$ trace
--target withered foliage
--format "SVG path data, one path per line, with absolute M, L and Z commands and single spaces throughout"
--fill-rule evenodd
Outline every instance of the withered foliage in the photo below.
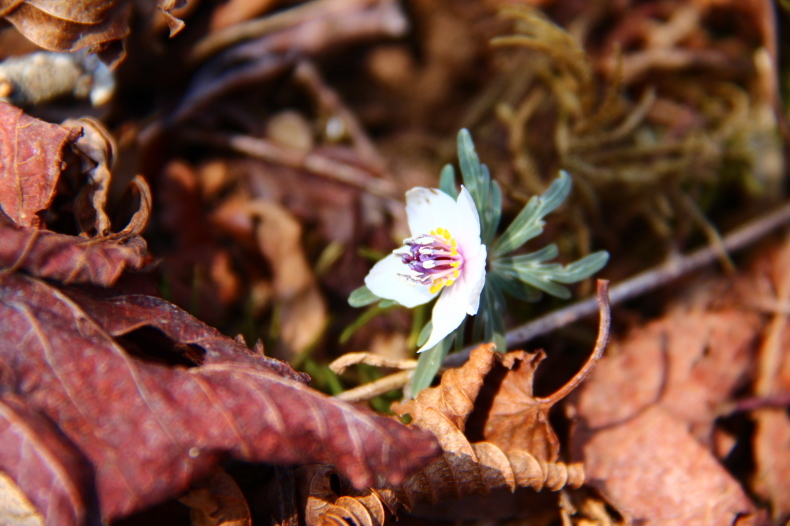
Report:
M 504 192 L 503 218 L 509 218 L 563 168 L 572 176 L 575 190 L 546 233 L 569 254 L 606 248 L 613 256 L 604 276 L 619 282 L 675 250 L 708 241 L 783 197 L 786 165 L 779 138 L 787 130 L 777 27 L 790 27 L 786 3 L 695 0 L 600 1 L 548 0 L 307 0 L 77 1 L 1 0 L 0 56 L 13 57 L 39 46 L 55 50 L 93 49 L 111 63 L 129 52 L 115 72 L 116 96 L 103 108 L 88 109 L 69 98 L 29 107 L 39 121 L 8 105 L 0 105 L 0 500 L 2 518 L 26 524 L 245 524 L 424 525 L 426 521 L 476 518 L 504 525 L 683 524 L 783 524 L 790 516 L 787 487 L 790 470 L 787 246 L 763 248 L 750 269 L 701 284 L 698 276 L 615 311 L 615 340 L 584 387 L 557 405 L 598 360 L 601 345 L 576 377 L 593 335 L 581 325 L 540 343 L 547 352 L 496 354 L 482 346 L 463 370 L 445 372 L 441 385 L 396 408 L 411 418 L 410 426 L 321 395 L 305 385 L 309 371 L 315 384 L 336 394 L 357 383 L 376 383 L 380 368 L 413 368 L 413 348 L 428 311 L 385 308 L 360 321 L 352 338 L 338 345 L 338 335 L 359 316 L 344 301 L 376 260 L 407 236 L 402 193 L 413 186 L 435 187 L 441 166 L 457 157 L 452 138 L 465 126 Z M 508 305 L 507 323 L 518 324 L 559 304 L 544 302 L 524 308 Z M 539 362 L 538 390 L 574 378 L 551 396 L 531 392 Z M 348 352 L 336 363 L 350 367 L 340 379 L 324 365 Z M 373 402 L 383 410 L 399 394 L 388 393 Z
M 56 2 L 42 2 L 34 0 L 5 0 L 0 3 L 0 16 L 15 26 L 23 35 L 43 48 L 55 51 L 72 51 L 88 47 L 92 51 L 102 53 L 107 62 L 114 63 L 124 56 L 123 41 L 129 34 L 129 20 L 135 3 L 130 0 L 94 0 L 75 2 L 70 1 Z M 158 7 L 166 18 L 173 34 L 182 28 L 184 23 L 171 15 L 170 11 L 186 3 L 186 0 L 158 0 Z
M 305 385 L 309 378 L 288 366 L 223 335 L 163 299 L 111 289 L 125 270 L 141 268 L 151 258 L 139 233 L 147 224 L 151 201 L 143 178 L 133 180 L 139 192 L 138 207 L 126 228 L 114 233 L 105 211 L 105 190 L 110 181 L 112 142 L 98 123 L 85 120 L 80 128 L 63 128 L 24 117 L 14 108 L 4 104 L 3 135 L 13 139 L 0 161 L 0 206 L 10 209 L 19 222 L 4 214 L 0 239 L 0 320 L 0 471 L 9 476 L 26 499 L 5 500 L 0 514 L 9 516 L 35 509 L 33 520 L 40 524 L 85 525 L 116 519 L 178 495 L 228 456 L 247 461 L 280 464 L 331 462 L 357 486 L 367 486 L 382 475 L 395 484 L 436 455 L 436 440 L 430 435 L 329 398 Z M 46 212 L 56 187 L 67 186 L 67 176 L 61 174 L 67 149 L 72 149 L 77 192 L 71 204 L 84 237 L 48 231 L 37 213 Z M 43 162 L 45 169 L 30 173 L 29 165 Z
M 532 389 L 535 371 L 546 353 L 517 351 L 501 355 L 489 343 L 473 350 L 466 364 L 443 375 L 439 386 L 422 391 L 416 399 L 392 407 L 397 416 L 410 416 L 410 426 L 430 431 L 441 444 L 443 455 L 400 485 L 378 485 L 365 492 L 353 491 L 339 496 L 331 489 L 330 482 L 334 473 L 325 467 L 302 468 L 301 475 L 307 497 L 305 512 L 307 525 L 331 524 L 376 526 L 383 523 L 386 511 L 396 514 L 402 510 L 416 516 L 461 519 L 503 518 L 528 511 L 523 509 L 524 491 L 556 490 L 581 487 L 585 479 L 582 464 L 560 462 L 558 439 L 548 420 L 551 408 L 583 381 L 601 357 L 608 338 L 609 317 L 606 289 L 603 285 L 598 289 L 601 318 L 597 345 L 583 368 L 561 389 L 546 398 L 533 396 Z

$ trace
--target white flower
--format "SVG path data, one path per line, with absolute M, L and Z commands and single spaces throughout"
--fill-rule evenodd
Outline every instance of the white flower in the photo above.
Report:
M 432 333 L 418 353 L 432 348 L 461 324 L 467 314 L 474 315 L 478 312 L 480 296 L 485 282 L 486 248 L 481 242 L 479 217 L 475 204 L 468 191 L 463 186 L 456 202 L 441 190 L 417 187 L 406 193 L 406 211 L 412 237 L 404 240 L 404 245 L 377 263 L 365 278 L 365 283 L 372 293 L 382 298 L 393 300 L 409 308 L 425 303 L 441 293 L 432 311 Z

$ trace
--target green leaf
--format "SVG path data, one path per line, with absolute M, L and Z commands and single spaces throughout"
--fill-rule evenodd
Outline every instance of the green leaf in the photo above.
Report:
M 349 306 L 357 308 L 364 307 L 382 299 L 371 292 L 365 284 L 351 293 L 348 299 Z
M 480 307 L 477 314 L 474 319 L 473 333 L 475 336 L 475 341 L 490 342 L 494 342 L 499 352 L 505 352 L 506 348 L 505 339 L 505 330 L 503 314 L 506 309 L 505 300 L 501 290 L 494 281 L 487 279 L 481 295 L 481 300 Z
M 554 280 L 560 283 L 574 283 L 580 281 L 589 277 L 601 270 L 607 264 L 609 257 L 608 251 L 598 251 L 587 256 L 562 268 L 562 271 L 554 273 Z
M 420 354 L 411 382 L 411 397 L 413 398 L 417 396 L 421 390 L 430 386 L 451 346 L 456 334 L 452 333 L 432 348 Z
M 504 276 L 498 273 L 489 273 L 486 279 L 491 280 L 505 293 L 510 295 L 522 301 L 529 302 L 537 302 L 542 298 L 543 294 L 540 290 L 521 281 L 515 278 Z
M 492 251 L 493 257 L 498 257 L 508 253 L 520 247 L 527 241 L 541 234 L 545 223 L 542 219 L 554 210 L 567 198 L 572 186 L 571 177 L 564 171 L 560 171 L 560 175 L 542 196 L 533 196 L 495 244 Z
M 432 322 L 430 319 L 425 325 L 421 331 L 417 339 L 416 344 L 417 348 L 422 347 L 427 341 L 432 331 Z
M 440 182 L 439 186 L 442 191 L 454 199 L 457 199 L 459 192 L 456 184 L 454 167 L 450 164 L 445 165 L 440 174 Z
M 567 300 L 571 295 L 570 291 L 558 283 L 568 284 L 576 282 L 589 277 L 600 270 L 608 260 L 608 253 L 604 251 L 594 253 L 566 266 L 556 263 L 544 264 L 547 255 L 556 254 L 556 247 L 550 245 L 540 251 L 530 254 L 520 256 L 501 258 L 492 263 L 491 272 L 506 280 L 517 280 L 555 296 Z
M 486 208 L 485 219 L 483 223 L 484 228 L 481 232 L 481 239 L 484 245 L 490 246 L 493 240 L 501 218 L 502 206 L 502 195 L 500 185 L 495 181 L 491 181 L 490 186 L 490 199 L 489 206 Z
M 340 335 L 339 340 L 340 344 L 345 344 L 356 332 L 374 318 L 387 310 L 391 306 L 382 307 L 381 304 L 388 300 L 383 300 L 380 304 L 369 309 L 364 312 L 344 329 Z

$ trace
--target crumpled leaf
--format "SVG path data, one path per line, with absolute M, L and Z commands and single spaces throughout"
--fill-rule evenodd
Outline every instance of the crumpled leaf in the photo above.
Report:
M 180 502 L 190 507 L 191 526 L 252 526 L 252 519 L 250 509 L 241 490 L 232 477 L 218 466 L 209 476 L 192 485 L 189 491 L 179 498 Z
M 260 200 L 245 201 L 239 200 L 228 200 L 212 216 L 213 222 L 232 235 L 245 241 L 254 240 L 260 252 L 267 259 L 273 274 L 273 287 L 279 310 L 280 335 L 285 348 L 283 354 L 291 358 L 314 344 L 323 331 L 327 318 L 326 304 L 302 247 L 302 227 L 289 211 L 275 202 Z
M 750 417 L 754 423 L 754 433 L 752 441 L 755 469 L 750 481 L 752 491 L 770 504 L 772 517 L 775 523 L 779 524 L 790 519 L 790 493 L 785 489 L 790 476 L 790 419 L 786 408 L 764 407 L 753 412 Z M 790 344 L 789 315 L 783 309 L 777 308 L 765 332 L 765 336 L 759 348 L 753 394 L 760 398 L 778 397 L 790 392 L 790 355 L 787 351 Z M 762 291 L 767 298 L 779 305 L 790 300 L 790 277 L 786 271 L 790 258 L 790 243 L 786 242 L 773 253 L 762 259 L 756 274 L 756 282 L 746 283 L 747 298 L 757 302 L 766 298 L 755 297 L 755 291 Z
M 0 267 L 7 270 L 14 269 L 23 270 L 34 276 L 56 280 L 68 284 L 88 283 L 103 286 L 109 286 L 116 282 L 125 269 L 143 269 L 150 263 L 152 258 L 147 252 L 147 246 L 142 237 L 135 236 L 121 242 L 110 240 L 95 242 L 72 236 L 30 228 L 22 228 L 11 223 L 9 219 L 0 215 Z
M 304 490 L 310 494 L 306 510 L 308 526 L 331 523 L 342 526 L 375 524 L 379 499 L 392 514 L 403 508 L 414 516 L 458 520 L 504 518 L 533 511 L 535 491 L 580 487 L 585 479 L 581 463 L 567 464 L 559 461 L 559 442 L 548 421 L 549 409 L 582 382 L 602 356 L 608 338 L 609 314 L 606 282 L 599 282 L 598 297 L 601 314 L 598 338 L 595 349 L 584 366 L 565 386 L 547 398 L 535 397 L 532 392 L 533 377 L 537 366 L 545 355 L 542 351 L 532 354 L 520 351 L 500 355 L 492 344 L 478 346 L 461 368 L 449 370 L 443 375 L 439 386 L 421 391 L 417 398 L 403 404 L 393 404 L 393 411 L 402 417 L 407 414 L 411 416 L 410 426 L 430 431 L 438 439 L 443 455 L 398 486 L 382 484 L 364 493 L 337 495 L 325 480 L 327 473 L 319 470 L 309 476 Z
M 604 358 L 580 391 L 577 408 L 579 427 L 570 437 L 575 459 L 584 461 L 590 484 L 603 493 L 628 519 L 646 524 L 664 524 L 671 521 L 688 524 L 734 524 L 739 517 L 754 513 L 755 509 L 739 483 L 728 473 L 704 444 L 709 442 L 718 406 L 729 399 L 746 380 L 757 334 L 761 326 L 760 316 L 739 308 L 709 310 L 710 298 L 721 296 L 721 291 L 702 289 L 688 295 L 663 318 L 638 329 L 612 346 L 617 352 Z
M 129 20 L 133 4 L 130 0 L 88 0 L 72 1 L 66 0 L 53 2 L 45 0 L 0 0 L 0 15 L 10 22 L 26 37 L 43 48 L 54 51 L 73 51 L 90 46 L 94 50 L 106 50 L 112 42 L 122 42 L 129 33 Z M 183 23 L 168 13 L 172 10 L 184 4 L 186 0 L 159 0 L 158 5 L 167 18 L 171 29 L 171 36 L 183 27 Z M 111 62 L 123 57 L 123 51 L 112 54 Z
M 62 169 L 62 154 L 65 147 L 79 137 L 80 133 L 79 129 L 70 129 L 47 123 L 28 116 L 19 109 L 5 102 L 0 102 L 0 205 L 7 216 L 22 227 L 41 228 L 41 218 L 38 214 L 48 208 L 54 197 L 56 185 Z
M 92 489 L 93 479 L 93 470 L 85 457 L 67 437 L 63 436 L 51 421 L 35 409 L 26 404 L 22 397 L 5 392 L 0 398 L 0 442 L 3 446 L 0 450 L 0 475 L 4 472 L 16 480 L 17 488 L 24 491 L 28 500 L 37 510 L 31 510 L 19 503 L 7 502 L 7 489 L 1 492 L 0 516 L 7 520 L 15 519 L 11 524 L 53 524 L 52 518 L 57 517 L 61 524 L 97 524 L 95 493 Z M 15 468 L 24 464 L 24 472 Z
M 196 368 L 170 367 L 131 357 L 143 348 L 147 356 L 184 351 L 185 345 L 162 349 L 161 338 L 147 337 L 138 331 L 116 340 L 89 311 L 98 309 L 102 301 L 68 289 L 60 289 L 31 277 L 13 273 L 0 276 L 0 362 L 4 364 L 1 380 L 7 395 L 22 397 L 30 410 L 50 420 L 64 440 L 73 444 L 90 463 L 90 468 L 61 470 L 35 440 L 19 440 L 19 448 L 3 448 L 0 469 L 12 476 L 31 499 L 41 490 L 35 475 L 42 467 L 19 454 L 28 447 L 43 457 L 49 471 L 58 471 L 64 488 L 85 487 L 77 483 L 87 477 L 94 482 L 103 521 L 123 516 L 184 491 L 191 481 L 203 475 L 227 454 L 242 460 L 275 464 L 332 463 L 357 486 L 371 485 L 380 473 L 395 484 L 436 454 L 435 439 L 428 434 L 330 399 L 298 382 L 279 376 L 247 354 L 232 362 L 229 352 Z M 124 329 L 113 325 L 114 332 L 152 326 L 168 327 L 169 321 L 189 316 L 161 300 L 151 300 L 147 321 L 139 319 L 145 299 L 124 297 L 116 305 L 111 297 L 104 300 L 111 320 L 123 318 L 119 309 L 129 307 L 131 319 Z M 61 501 L 75 503 L 62 509 L 39 508 L 52 524 L 79 524 L 79 502 L 89 502 L 90 491 L 69 495 L 57 492 Z M 221 336 L 204 326 L 205 336 L 193 335 L 192 342 L 207 344 L 206 355 L 210 357 Z M 195 319 L 187 331 L 201 327 Z M 226 346 L 239 345 L 228 338 Z
M 99 237 L 107 235 L 110 230 L 111 223 L 105 211 L 112 174 L 111 170 L 114 159 L 114 153 L 117 148 L 114 139 L 100 123 L 94 119 L 85 117 L 80 119 L 69 119 L 62 124 L 67 128 L 82 128 L 82 136 L 76 139 L 72 146 L 82 154 L 80 159 L 83 165 L 81 171 L 88 179 L 88 183 L 83 186 L 77 198 L 76 207 L 76 214 L 78 222 L 83 232 L 89 237 Z

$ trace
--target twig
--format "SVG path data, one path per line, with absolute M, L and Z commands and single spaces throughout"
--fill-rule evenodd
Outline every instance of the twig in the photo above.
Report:
M 263 18 L 256 19 L 234 25 L 212 33 L 195 45 L 188 60 L 192 64 L 202 62 L 211 56 L 224 49 L 244 41 L 265 36 L 272 33 L 298 25 L 312 19 L 345 11 L 350 8 L 355 9 L 369 5 L 375 0 L 318 0 L 300 5 Z
M 386 376 L 374 381 L 357 387 L 336 395 L 334 398 L 348 402 L 356 402 L 369 400 L 375 397 L 393 390 L 403 388 L 408 382 L 414 370 L 406 370 Z
M 313 152 L 304 153 L 298 150 L 287 148 L 270 141 L 243 135 L 232 135 L 219 133 L 192 131 L 184 131 L 184 137 L 199 142 L 208 143 L 227 148 L 237 152 L 267 161 L 294 168 L 302 169 L 314 174 L 360 188 L 372 194 L 389 199 L 396 199 L 398 193 L 394 184 L 387 180 L 374 177 L 371 172 L 347 163 Z
M 719 248 L 708 246 L 685 256 L 676 256 L 659 266 L 641 273 L 612 287 L 610 293 L 610 304 L 615 305 L 654 290 L 686 274 L 716 261 L 719 254 Z M 548 314 L 511 330 L 506 335 L 507 346 L 523 344 L 532 339 L 579 320 L 590 315 L 596 311 L 596 298 L 590 298 Z M 723 238 L 723 246 L 729 252 L 740 250 L 790 221 L 790 203 L 774 211 L 751 222 L 733 231 Z M 472 348 L 466 348 L 462 352 L 449 355 L 443 362 L 443 367 L 458 367 L 466 361 Z
M 600 359 L 608 341 L 611 318 L 608 295 L 608 281 L 598 280 L 597 300 L 600 316 L 599 331 L 594 350 L 587 362 L 571 381 L 549 397 L 541 400 L 546 403 L 554 403 L 565 396 L 583 381 Z M 344 392 L 334 397 L 349 402 L 355 402 L 367 400 L 390 391 L 404 387 L 410 380 L 414 369 L 402 371 L 387 376 Z
M 590 356 L 582 368 L 560 389 L 548 397 L 539 400 L 546 403 L 553 404 L 565 397 L 579 385 L 590 373 L 603 355 L 605 349 L 609 339 L 611 320 L 611 312 L 608 292 L 610 283 L 606 280 L 598 280 L 597 285 L 596 301 L 600 318 L 597 337 L 594 349 Z
M 223 51 L 201 66 L 194 76 L 179 106 L 170 118 L 171 122 L 182 122 L 196 114 L 205 104 L 243 86 L 257 84 L 296 64 L 300 59 L 323 54 L 339 47 L 363 40 L 402 36 L 408 28 L 408 22 L 399 5 L 393 0 L 323 0 L 308 4 L 296 14 L 290 11 L 275 16 L 284 17 L 274 22 L 270 22 L 260 38 L 239 44 Z M 200 50 L 201 54 L 217 50 Z M 228 42 L 222 42 L 214 45 L 224 46 Z M 236 25 L 229 30 L 237 30 Z
M 373 167 L 377 173 L 383 173 L 386 165 L 372 141 L 355 115 L 346 105 L 336 91 L 326 84 L 315 66 L 310 61 L 304 60 L 299 63 L 294 72 L 295 79 L 303 84 L 316 100 L 319 105 L 325 108 L 342 121 L 356 151 L 362 160 Z

